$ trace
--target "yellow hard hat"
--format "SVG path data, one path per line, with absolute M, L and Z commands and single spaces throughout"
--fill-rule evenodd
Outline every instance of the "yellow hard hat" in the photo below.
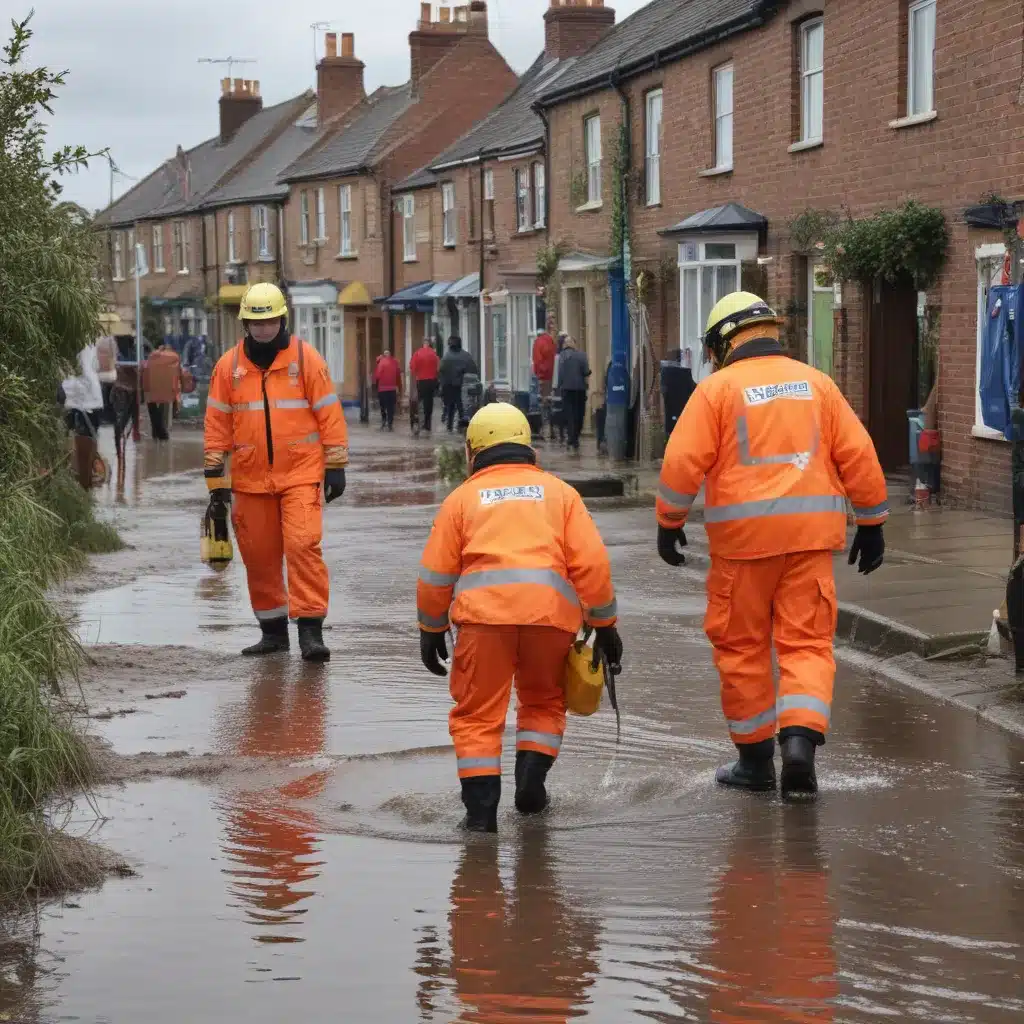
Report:
M 261 321 L 284 317 L 288 315 L 287 303 L 283 293 L 278 287 L 270 283 L 259 283 L 251 286 L 246 293 L 240 305 L 239 320 L 252 320 Z
M 472 418 L 467 428 L 466 443 L 470 453 L 474 455 L 498 445 L 508 443 L 531 446 L 532 438 L 531 428 L 527 419 L 520 409 L 510 403 L 496 402 L 482 406 Z
M 746 327 L 759 322 L 779 324 L 781 320 L 762 298 L 750 292 L 736 291 L 725 296 L 714 306 L 708 317 L 704 339 L 705 344 L 719 361 L 723 360 L 728 350 L 729 340 L 740 327 Z

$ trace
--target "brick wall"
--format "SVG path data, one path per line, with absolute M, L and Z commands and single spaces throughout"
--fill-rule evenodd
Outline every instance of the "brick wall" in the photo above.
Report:
M 857 4 L 826 0 L 812 6 L 824 14 L 824 146 L 799 152 L 787 152 L 794 137 L 794 18 L 808 11 L 807 3 L 790 3 L 765 28 L 737 37 L 630 83 L 634 167 L 643 168 L 644 93 L 655 86 L 664 88 L 661 205 L 648 209 L 633 192 L 634 239 L 639 260 L 675 257 L 675 245 L 659 238 L 657 231 L 703 209 L 736 200 L 768 217 L 768 298 L 780 306 L 793 297 L 795 272 L 787 221 L 807 208 L 847 208 L 856 218 L 913 198 L 944 209 L 953 236 L 946 271 L 932 298 L 941 305 L 939 410 L 944 449 L 944 490 L 955 501 L 992 508 L 1008 508 L 1008 452 L 1005 444 L 971 437 L 974 415 L 976 311 L 975 245 L 992 239 L 966 229 L 961 212 L 990 189 L 1013 199 L 1023 193 L 1019 165 L 1024 147 L 1024 108 L 1018 102 L 1024 17 L 1020 4 L 1006 0 L 937 5 L 935 121 L 901 128 L 889 126 L 905 112 L 906 0 L 865 0 Z M 611 228 L 611 161 L 622 111 L 618 95 L 606 90 L 551 110 L 552 238 L 597 253 L 607 253 Z M 847 285 L 836 344 L 836 376 L 859 413 L 864 414 L 864 347 L 868 328 L 859 287 Z M 721 176 L 701 176 L 713 163 L 711 69 L 729 60 L 734 64 L 734 171 Z M 583 118 L 593 112 L 602 115 L 604 204 L 601 210 L 576 213 L 571 180 L 583 170 Z M 678 294 L 674 294 L 660 317 L 671 341 L 673 322 L 678 323 Z M 999 32 L 978 30 L 980 25 L 999 26 Z

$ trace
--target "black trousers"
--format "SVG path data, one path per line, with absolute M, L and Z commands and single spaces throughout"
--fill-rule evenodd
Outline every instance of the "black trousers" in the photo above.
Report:
M 162 441 L 169 440 L 169 436 L 167 419 L 170 415 L 170 408 L 168 404 L 148 402 L 147 405 L 154 439 Z
M 564 416 L 568 432 L 568 443 L 570 447 L 578 448 L 580 436 L 584 424 L 586 403 L 586 391 L 580 390 L 562 390 Z
M 397 391 L 391 390 L 379 392 L 379 400 L 382 418 L 382 425 L 393 430 L 394 418 L 397 402 Z
M 114 424 L 116 448 L 119 456 L 124 454 L 124 441 L 129 424 L 137 428 L 139 424 L 139 410 L 136 392 L 115 386 L 111 394 L 111 402 L 114 413 Z
M 463 415 L 462 394 L 461 387 L 448 386 L 443 389 L 442 395 L 444 406 L 444 417 L 446 426 L 449 432 L 460 426 Z
M 434 404 L 434 399 L 437 388 L 437 380 L 422 380 L 417 382 L 418 399 L 420 406 L 422 428 L 428 431 L 432 431 L 432 419 Z

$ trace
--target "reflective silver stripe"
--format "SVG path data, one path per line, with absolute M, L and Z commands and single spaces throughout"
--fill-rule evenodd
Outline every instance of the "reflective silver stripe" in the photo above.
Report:
M 805 710 L 813 712 L 822 716 L 826 722 L 830 722 L 831 709 L 829 704 L 819 698 L 805 694 L 790 694 L 782 697 L 777 701 L 777 711 L 779 715 L 787 711 L 796 710 Z
M 255 610 L 254 613 L 257 620 L 261 622 L 287 617 L 288 611 L 287 605 L 273 609 L 262 611 Z
M 518 584 L 533 584 L 550 587 L 558 592 L 574 605 L 578 605 L 579 599 L 570 582 L 552 569 L 512 569 L 488 570 L 462 575 L 456 585 L 454 593 L 456 597 L 466 591 L 488 587 Z
M 696 494 L 684 494 L 676 492 L 667 487 L 664 483 L 659 483 L 657 494 L 662 501 L 676 509 L 681 510 L 689 510 L 696 498 Z
M 459 574 L 449 574 L 443 573 L 421 566 L 420 569 L 418 579 L 425 584 L 437 586 L 452 586 L 458 582 L 459 578 Z
M 448 615 L 438 616 L 432 616 L 418 609 L 417 616 L 419 624 L 428 628 L 437 629 L 447 628 L 450 623 Z
M 500 757 L 468 757 L 457 759 L 457 766 L 458 770 L 485 768 L 493 768 L 500 771 L 501 763 Z
M 560 735 L 527 730 L 517 732 L 516 739 L 518 743 L 528 742 L 541 744 L 556 750 L 560 749 L 562 738 Z
M 801 452 L 754 457 L 750 451 L 749 429 L 746 417 L 742 415 L 737 418 L 736 425 L 737 439 L 741 464 L 746 466 L 777 465 L 791 464 L 803 469 L 808 465 L 812 456 L 817 452 L 820 440 L 817 428 L 815 428 L 811 446 L 809 450 Z
M 589 609 L 589 617 L 596 619 L 603 619 L 617 617 L 617 599 L 613 598 L 611 602 L 603 606 L 596 607 Z
M 315 402 L 312 406 L 312 410 L 318 410 L 335 403 L 339 402 L 338 394 L 333 393 L 327 395 Z
M 846 504 L 843 496 L 831 495 L 820 496 L 786 497 L 727 505 L 705 507 L 704 518 L 706 523 L 717 523 L 752 518 L 796 514 L 846 512 Z
M 854 513 L 857 518 L 876 518 L 885 517 L 890 514 L 890 508 L 887 501 L 873 507 L 865 508 L 854 506 Z
M 231 407 L 233 412 L 246 411 L 264 411 L 265 408 L 263 400 L 258 400 L 260 401 L 235 404 Z
M 729 720 L 728 725 L 730 732 L 736 735 L 749 735 L 766 726 L 775 724 L 776 718 L 776 710 L 774 707 L 746 719 L 737 721 Z
M 321 439 L 318 431 L 301 438 L 291 443 L 298 444 L 308 444 L 319 443 Z
M 272 402 L 272 407 L 280 409 L 305 409 L 309 408 L 309 402 L 305 399 L 283 399 L 281 400 L 276 400 Z
M 221 402 L 211 398 L 207 398 L 207 405 L 219 411 L 230 414 L 232 411 L 232 407 L 230 404 Z

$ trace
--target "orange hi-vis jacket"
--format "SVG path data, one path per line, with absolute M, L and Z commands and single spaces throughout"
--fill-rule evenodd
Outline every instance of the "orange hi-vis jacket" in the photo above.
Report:
M 207 453 L 231 453 L 232 489 L 245 493 L 276 494 L 299 485 L 322 483 L 327 462 L 325 450 L 331 450 L 331 465 L 347 463 L 348 437 L 344 416 L 324 359 L 308 344 L 292 336 L 288 347 L 279 352 L 270 368 L 265 373 L 248 359 L 241 342 L 218 361 L 213 373 L 207 405 L 204 446 Z
M 417 590 L 418 618 L 422 630 L 444 632 L 452 620 L 457 624 L 549 626 L 576 633 L 584 620 L 593 627 L 615 624 L 617 608 L 607 550 L 581 497 L 571 486 L 534 466 L 501 464 L 478 471 L 451 494 L 441 506 L 423 555 Z
M 842 549 L 846 542 L 846 499 L 852 503 L 858 525 L 881 525 L 889 514 L 885 479 L 869 434 L 832 380 L 822 372 L 783 355 L 778 343 L 770 339 L 755 339 L 734 350 L 724 367 L 700 383 L 671 434 L 662 466 L 657 501 L 657 520 L 665 528 L 682 527 L 706 476 L 704 519 L 712 555 L 738 560 L 764 558 L 801 551 Z

